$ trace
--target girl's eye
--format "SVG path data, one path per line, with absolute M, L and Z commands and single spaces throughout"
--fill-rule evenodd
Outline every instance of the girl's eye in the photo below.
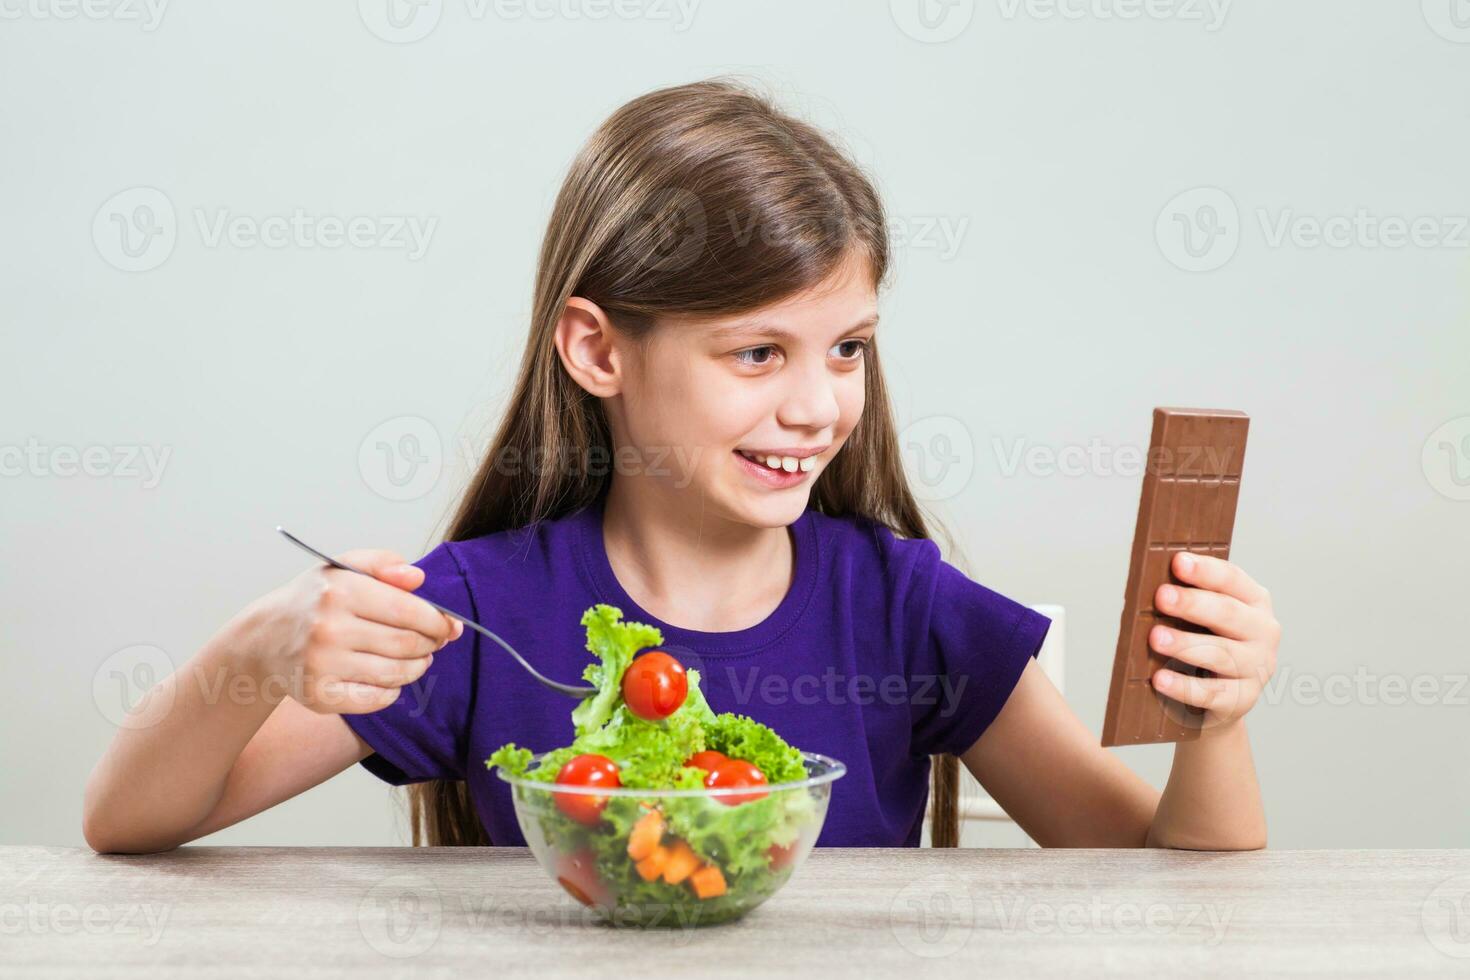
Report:
M 763 346 L 749 349 L 737 352 L 734 356 L 742 363 L 754 366 L 762 366 L 770 361 L 770 357 L 748 357 L 745 355 L 754 355 L 761 352 L 774 352 L 775 348 L 769 344 Z
M 733 356 L 741 363 L 752 366 L 763 366 L 770 363 L 776 354 L 775 345 L 764 345 L 736 352 Z M 869 346 L 868 341 L 861 339 L 850 339 L 835 345 L 833 350 L 840 351 L 846 346 L 855 345 L 848 354 L 838 353 L 839 360 L 855 362 L 861 359 Z

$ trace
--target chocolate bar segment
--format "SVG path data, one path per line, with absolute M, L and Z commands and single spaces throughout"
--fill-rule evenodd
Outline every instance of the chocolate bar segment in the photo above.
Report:
M 1199 738 L 1206 712 L 1162 695 L 1151 684 L 1152 673 L 1163 667 L 1193 676 L 1209 676 L 1209 672 L 1149 649 L 1149 631 L 1156 622 L 1186 632 L 1209 633 L 1205 628 L 1161 613 L 1153 605 L 1158 588 L 1166 582 L 1181 584 L 1170 569 L 1174 552 L 1185 551 L 1228 559 L 1239 491 L 1249 418 L 1239 411 L 1179 408 L 1155 408 L 1150 448 L 1144 478 L 1102 738 L 1102 746 L 1184 741 Z

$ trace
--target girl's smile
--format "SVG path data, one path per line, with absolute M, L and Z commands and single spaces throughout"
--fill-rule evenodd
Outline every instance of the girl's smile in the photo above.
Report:
M 785 489 L 794 487 L 813 477 L 820 460 L 820 454 L 830 447 L 811 447 L 776 450 L 753 451 L 738 449 L 732 451 L 738 465 L 762 485 L 777 489 Z

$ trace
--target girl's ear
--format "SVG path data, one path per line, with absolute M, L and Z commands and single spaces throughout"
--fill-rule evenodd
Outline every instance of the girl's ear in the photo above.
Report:
M 610 397 L 620 393 L 624 384 L 621 354 L 614 342 L 615 329 L 603 310 L 596 304 L 580 297 L 573 297 L 568 300 L 556 326 L 554 340 L 563 365 L 573 379 L 593 396 Z

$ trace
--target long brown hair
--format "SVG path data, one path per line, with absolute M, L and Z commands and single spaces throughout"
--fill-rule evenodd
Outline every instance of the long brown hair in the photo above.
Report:
M 600 402 L 576 383 L 562 367 L 553 339 L 567 300 L 575 295 L 600 305 L 617 328 L 635 340 L 646 338 L 660 318 L 740 315 L 822 284 L 856 248 L 868 262 L 876 291 L 887 277 L 890 256 L 885 213 L 873 185 L 850 160 L 813 126 L 783 113 L 749 84 L 723 78 L 655 90 L 623 105 L 604 122 L 577 154 L 557 196 L 539 256 L 528 342 L 503 420 L 452 519 L 447 540 L 465 540 L 562 516 L 596 500 L 611 476 L 588 460 L 610 460 L 615 447 Z M 911 539 L 930 536 L 905 474 L 875 342 L 866 352 L 865 407 L 844 448 L 816 479 L 811 506 L 828 515 L 864 515 Z M 409 787 L 413 844 L 466 845 L 490 843 L 463 782 L 433 781 Z M 954 756 L 939 756 L 933 766 L 933 844 L 957 846 L 958 763 Z M 504 465 L 510 461 L 554 461 L 552 465 Z

